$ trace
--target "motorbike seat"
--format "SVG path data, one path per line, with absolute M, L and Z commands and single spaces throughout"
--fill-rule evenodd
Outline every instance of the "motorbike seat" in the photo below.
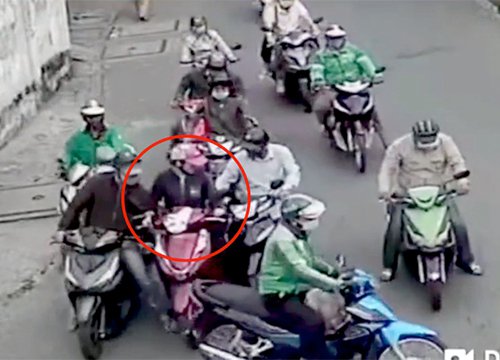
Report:
M 264 305 L 263 301 L 259 293 L 254 288 L 225 283 L 221 283 L 210 287 L 206 290 L 206 294 L 215 299 L 225 304 L 234 310 L 253 315 L 263 319 L 271 317 Z

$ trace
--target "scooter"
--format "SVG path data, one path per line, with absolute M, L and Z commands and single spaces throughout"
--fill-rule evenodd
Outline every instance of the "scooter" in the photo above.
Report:
M 285 75 L 284 81 L 285 85 L 285 95 L 291 100 L 309 106 L 311 94 L 310 83 L 310 76 L 311 60 L 314 54 L 321 48 L 318 39 L 309 31 L 296 30 L 282 37 L 278 40 L 271 59 L 272 69 L 272 77 L 276 81 L 276 51 L 281 51 L 283 56 Z M 321 17 L 314 20 L 316 24 L 322 23 L 323 18 Z
M 262 359 L 301 359 L 299 350 L 300 342 L 299 336 L 281 328 L 275 326 L 266 321 L 270 316 L 256 289 L 214 281 L 198 281 L 194 284 L 194 292 L 203 304 L 205 311 L 198 322 L 200 328 L 199 351 L 204 359 L 240 360 L 257 358 Z M 341 293 L 346 301 L 346 310 L 351 319 L 345 326 L 334 334 L 324 335 L 332 359 L 375 359 L 379 360 L 406 359 L 416 359 L 443 360 L 446 347 L 436 332 L 423 326 L 399 320 L 390 307 L 377 295 L 375 279 L 361 269 L 346 270 L 356 286 L 342 289 Z
M 190 260 L 211 254 L 211 233 L 222 228 L 222 232 L 227 228 L 227 219 L 208 215 L 204 210 L 187 207 L 177 207 L 165 215 L 161 216 L 161 221 L 156 227 L 155 251 L 174 258 Z M 205 261 L 173 261 L 165 258 L 157 257 L 158 266 L 173 305 L 173 310 L 179 323 L 184 329 L 184 335 L 188 336 L 188 341 L 192 334 L 192 323 L 202 311 L 203 307 L 197 298 L 192 295 L 191 287 L 194 280 Z
M 403 205 L 403 240 L 402 252 L 407 266 L 420 283 L 427 287 L 430 297 L 431 306 L 434 311 L 440 310 L 442 306 L 442 291 L 455 262 L 456 258 L 456 242 L 448 214 L 448 200 L 456 196 L 456 191 L 443 191 L 444 185 L 453 181 L 466 178 L 471 174 L 468 170 L 456 174 L 442 186 L 425 186 L 415 187 L 408 190 L 407 196 L 400 198 L 394 198 L 390 201 Z
M 68 232 L 61 244 L 68 248 L 64 260 L 65 286 L 76 316 L 76 329 L 81 351 L 85 359 L 98 359 L 102 352 L 102 340 L 116 335 L 125 329 L 126 325 L 138 311 L 140 304 L 134 281 L 122 268 L 120 260 L 120 249 L 121 245 L 118 234 L 112 231 L 87 232 L 83 230 Z
M 376 128 L 373 118 L 375 111 L 374 99 L 368 89 L 374 85 L 382 82 L 381 78 L 377 78 L 374 82 L 363 81 L 347 82 L 336 85 L 332 88 L 338 93 L 334 102 L 332 113 L 328 116 L 324 125 L 331 141 L 331 145 L 344 152 L 351 153 L 354 157 L 357 168 L 360 173 L 364 173 L 366 169 L 367 155 L 367 151 L 372 145 L 374 133 L 378 134 L 384 148 L 388 147 L 381 129 Z M 378 72 L 379 76 L 386 68 L 381 68 Z
M 280 204 L 283 196 L 276 196 L 266 195 L 264 196 L 255 198 L 251 200 L 249 215 L 244 230 L 241 235 L 244 240 L 244 244 L 249 248 L 250 256 L 250 261 L 247 273 L 249 281 L 252 286 L 256 286 L 257 280 L 257 276 L 260 270 L 261 261 L 267 240 L 275 229 L 281 218 Z M 230 222 L 239 222 L 243 221 L 246 212 L 247 204 L 228 203 L 230 218 Z M 283 186 L 283 180 L 276 180 L 271 185 L 271 189 L 275 190 Z

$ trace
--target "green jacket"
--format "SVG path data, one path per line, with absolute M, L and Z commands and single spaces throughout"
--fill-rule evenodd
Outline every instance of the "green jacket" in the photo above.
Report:
M 68 170 L 77 163 L 81 163 L 93 167 L 97 165 L 96 152 L 97 148 L 101 146 L 110 146 L 117 152 L 127 149 L 135 151 L 131 146 L 126 143 L 119 131 L 115 128 L 108 128 L 103 136 L 96 141 L 87 130 L 81 130 L 74 134 L 67 142 L 65 146 L 65 156 L 64 163 L 66 170 Z
M 270 294 L 282 296 L 288 294 L 297 294 L 315 288 L 319 288 L 326 291 L 331 291 L 336 289 L 340 282 L 334 278 L 339 275 L 337 269 L 314 255 L 311 247 L 307 239 L 299 239 L 287 228 L 280 223 L 267 241 L 266 247 L 263 255 L 259 277 L 259 293 L 263 295 Z
M 348 43 L 340 51 L 322 50 L 315 54 L 312 61 L 312 65 L 310 73 L 311 81 L 312 86 L 323 85 L 332 85 L 342 83 L 346 81 L 356 81 L 365 78 L 371 79 L 375 76 L 377 67 L 367 54 L 362 51 L 352 44 Z

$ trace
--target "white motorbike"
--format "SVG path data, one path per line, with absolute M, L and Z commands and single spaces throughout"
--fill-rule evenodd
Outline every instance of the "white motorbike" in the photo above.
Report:
M 380 83 L 382 79 L 377 79 L 377 82 L 358 81 L 354 82 L 346 82 L 342 84 L 335 85 L 334 90 L 338 93 L 334 102 L 332 114 L 326 120 L 325 127 L 329 135 L 332 140 L 332 144 L 342 151 L 350 153 L 354 155 L 355 162 L 359 172 L 364 173 L 366 169 L 366 152 L 372 145 L 374 133 L 378 134 L 384 147 L 387 147 L 384 137 L 380 130 L 376 128 L 374 120 L 375 110 L 374 98 L 368 89 L 375 83 Z

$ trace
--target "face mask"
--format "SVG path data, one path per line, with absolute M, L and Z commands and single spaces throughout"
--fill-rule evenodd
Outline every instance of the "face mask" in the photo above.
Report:
M 336 38 L 332 39 L 328 39 L 327 43 L 327 47 L 331 49 L 337 50 L 341 50 L 345 44 L 346 41 L 345 38 Z
M 283 1 L 279 1 L 279 3 L 280 7 L 286 10 L 290 9 L 292 6 L 294 2 L 295 1 L 285 0 L 281 0 Z
M 418 149 L 425 150 L 431 150 L 436 149 L 439 145 L 439 139 L 436 135 L 432 137 L 428 137 L 415 140 L 415 144 Z
M 206 26 L 202 25 L 203 26 L 193 27 L 192 32 L 196 35 L 201 35 L 207 32 Z
M 212 97 L 213 97 L 218 100 L 223 100 L 229 97 L 229 89 L 225 88 L 223 90 L 221 89 L 214 89 L 212 92 Z
M 303 231 L 308 233 L 318 228 L 319 224 L 319 219 L 315 219 L 313 220 L 301 220 L 300 223 L 301 228 Z

